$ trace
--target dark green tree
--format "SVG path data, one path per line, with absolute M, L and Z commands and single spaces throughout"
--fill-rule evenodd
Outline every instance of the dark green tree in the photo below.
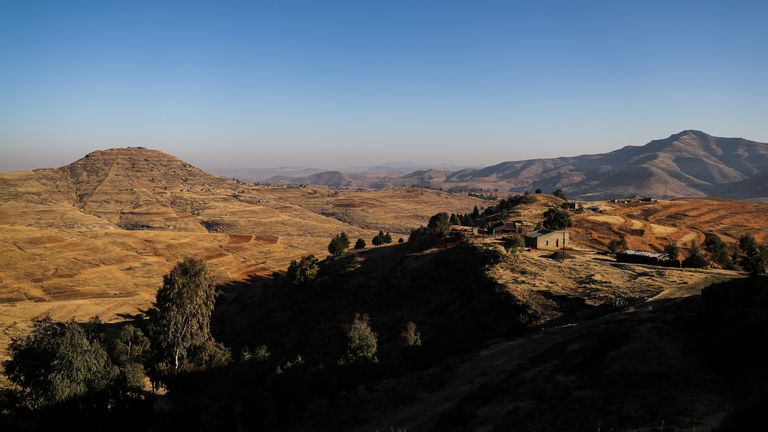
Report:
M 675 261 L 679 261 L 680 251 L 676 244 L 672 243 L 669 243 L 665 248 L 665 252 L 670 260 Z
M 766 272 L 766 267 L 768 264 L 768 247 L 765 245 L 759 245 L 751 234 L 744 234 L 739 239 L 739 247 L 741 254 L 739 259 L 741 267 L 752 275 L 758 275 Z
M 711 261 L 719 265 L 720 267 L 725 268 L 730 265 L 730 258 L 727 246 L 720 238 L 720 237 L 713 233 L 706 233 L 703 245 L 704 250 L 708 253 Z
M 379 246 L 383 244 L 384 244 L 385 235 L 383 231 L 381 230 L 380 230 L 377 235 L 373 237 L 372 242 L 373 246 Z
M 562 189 L 556 189 L 553 193 L 554 196 L 562 199 L 565 200 L 567 199 Z
M 354 248 L 356 250 L 363 249 L 366 247 L 366 243 L 365 242 L 362 238 L 358 238 L 355 243 Z
M 346 233 L 343 232 L 333 237 L 328 246 L 328 250 L 330 254 L 334 256 L 338 256 L 345 252 L 349 247 L 350 244 L 349 239 Z
M 23 398 L 31 407 L 40 407 L 65 401 L 74 398 L 103 391 L 111 385 L 117 375 L 117 368 L 112 362 L 100 341 L 87 333 L 81 326 L 73 321 L 65 323 L 55 323 L 48 316 L 34 320 L 31 332 L 24 337 L 12 339 L 9 348 L 10 359 L 4 362 L 5 372 L 9 380 L 23 390 Z
M 447 235 L 450 229 L 450 220 L 448 214 L 443 212 L 433 215 L 429 220 L 427 228 L 431 231 L 441 236 Z M 477 207 L 474 208 L 477 210 Z
M 477 206 L 474 206 L 471 216 L 473 220 L 477 220 L 480 216 L 480 212 Z
M 682 262 L 682 267 L 693 268 L 704 268 L 709 266 L 709 262 L 702 254 L 700 249 L 694 240 L 689 250 L 688 255 Z
M 192 368 L 204 366 L 193 362 L 202 358 L 200 350 L 220 348 L 213 341 L 210 329 L 211 318 L 217 293 L 213 275 L 203 260 L 187 258 L 175 266 L 163 279 L 163 285 L 157 292 L 153 315 L 153 335 L 155 349 L 159 355 L 158 362 L 159 370 L 177 373 L 182 370 L 185 361 L 189 361 Z
M 571 226 L 572 222 L 570 217 L 567 213 L 555 208 L 550 208 L 544 213 L 543 228 L 550 230 L 559 230 L 564 229 Z
M 382 238 L 383 243 L 388 244 L 392 243 L 392 238 L 389 232 L 386 232 Z
M 453 225 L 461 225 L 461 221 L 459 215 L 455 214 L 451 214 L 450 219 L 450 223 Z
M 150 341 L 146 336 L 142 330 L 128 323 L 121 331 L 117 338 L 113 340 L 111 344 L 110 355 L 113 361 L 119 367 L 119 374 L 118 379 L 120 387 L 131 389 L 140 389 L 143 387 L 145 376 L 144 364 L 149 358 L 151 351 Z
M 401 236 L 398 240 L 398 244 L 403 244 L 404 242 L 404 240 Z
M 543 191 L 539 188 L 538 187 L 535 191 L 535 194 L 541 194 L 542 192 Z
M 286 276 L 289 282 L 294 285 L 299 285 L 310 282 L 316 279 L 319 273 L 318 259 L 313 255 L 307 255 L 297 260 L 291 261 L 286 273 Z

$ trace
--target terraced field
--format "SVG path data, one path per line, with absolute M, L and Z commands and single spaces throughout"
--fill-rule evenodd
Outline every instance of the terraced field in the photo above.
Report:
M 598 213 L 587 211 L 575 216 L 573 232 L 575 240 L 590 247 L 605 248 L 610 240 L 625 237 L 630 248 L 649 250 L 661 250 L 666 244 L 674 243 L 687 248 L 693 241 L 701 243 L 706 232 L 717 233 L 727 243 L 735 243 L 742 234 L 748 233 L 753 235 L 760 241 L 768 240 L 768 206 L 764 202 L 707 198 L 694 198 L 639 204 L 615 204 L 603 202 L 593 203 L 601 207 L 602 211 Z

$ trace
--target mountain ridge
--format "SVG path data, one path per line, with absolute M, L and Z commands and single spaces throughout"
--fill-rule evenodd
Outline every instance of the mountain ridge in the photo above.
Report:
M 375 183 L 361 174 L 351 175 L 345 187 L 392 187 L 408 185 L 458 190 L 480 189 L 516 193 L 538 189 L 547 191 L 562 189 L 570 196 L 577 198 L 602 199 L 638 194 L 670 198 L 715 196 L 735 198 L 759 198 L 768 194 L 768 144 L 745 139 L 716 137 L 695 129 L 688 129 L 641 146 L 625 146 L 612 152 L 574 156 L 507 161 L 481 168 L 452 171 L 436 170 L 418 170 L 400 177 L 378 178 Z M 312 178 L 301 178 L 303 183 L 339 187 L 322 182 L 323 172 Z M 296 179 L 283 177 L 272 181 L 281 184 L 292 184 Z

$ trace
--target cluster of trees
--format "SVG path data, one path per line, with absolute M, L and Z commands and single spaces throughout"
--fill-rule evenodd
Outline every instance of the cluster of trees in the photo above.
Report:
M 332 238 L 328 246 L 329 253 L 333 256 L 341 256 L 350 246 L 350 241 L 346 233 L 342 232 Z M 372 239 L 372 244 L 375 246 L 392 243 L 392 238 L 391 233 L 380 230 Z M 353 246 L 355 250 L 365 249 L 366 243 L 364 239 L 358 238 Z M 400 238 L 399 243 L 404 242 Z
M 549 208 L 544 214 L 544 219 L 542 223 L 542 227 L 549 230 L 560 230 L 565 229 L 571 226 L 572 222 L 571 218 L 569 214 L 556 208 Z
M 697 268 L 707 267 L 713 264 L 723 269 L 740 269 L 754 275 L 765 274 L 768 266 L 768 244 L 759 244 L 751 234 L 745 234 L 740 237 L 736 246 L 729 247 L 720 237 L 713 233 L 707 233 L 701 248 L 693 241 L 686 257 L 682 262 L 682 266 Z M 680 255 L 679 249 L 674 244 L 667 247 L 666 252 L 672 260 L 677 260 Z
M 768 244 L 759 244 L 751 234 L 745 234 L 739 237 L 738 244 L 729 246 L 717 235 L 713 233 L 706 233 L 704 241 L 700 247 L 695 241 L 692 242 L 682 261 L 680 259 L 683 254 L 680 248 L 674 243 L 667 245 L 664 250 L 670 262 L 683 267 L 694 268 L 702 268 L 714 265 L 720 268 L 733 270 L 740 269 L 754 275 L 765 274 L 768 270 Z M 613 255 L 627 249 L 626 239 L 622 238 L 618 240 L 612 240 L 608 245 L 609 250 Z
M 381 230 L 380 230 L 377 235 L 373 237 L 372 242 L 373 246 L 379 246 L 384 244 L 388 244 L 392 243 L 392 238 L 389 232 L 385 233 Z
M 210 322 L 217 293 L 213 277 L 203 260 L 186 259 L 174 267 L 163 279 L 163 285 L 158 291 L 155 303 L 146 320 L 123 326 L 117 336 L 108 337 L 105 326 L 96 318 L 84 325 L 73 321 L 61 323 L 46 317 L 35 320 L 31 332 L 26 336 L 13 339 L 9 347 L 10 359 L 4 362 L 7 378 L 20 389 L 19 398 L 29 407 L 38 408 L 78 398 L 88 398 L 99 403 L 109 404 L 120 398 L 132 395 L 141 390 L 147 377 L 155 384 L 168 376 L 183 372 L 220 366 L 230 362 L 230 352 L 211 336 Z
M 286 277 L 290 284 L 298 286 L 313 281 L 318 277 L 319 271 L 319 267 L 318 260 L 315 256 L 310 254 L 302 257 L 298 260 L 293 260 L 289 265 L 286 273 Z
M 501 199 L 494 205 L 485 208 L 482 212 L 475 206 L 472 212 L 461 214 L 451 214 L 449 217 L 450 224 L 454 225 L 473 226 L 480 226 L 486 217 L 500 213 L 508 212 L 520 204 L 529 204 L 535 202 L 535 199 L 527 193 L 523 195 L 516 195 Z

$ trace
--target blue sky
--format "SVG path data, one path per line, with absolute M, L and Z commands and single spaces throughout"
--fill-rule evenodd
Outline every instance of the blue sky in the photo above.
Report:
M 301 166 L 328 168 L 404 161 L 427 165 L 483 165 L 509 160 L 601 152 L 664 137 L 684 129 L 700 129 L 717 136 L 740 136 L 768 143 L 768 2 L 762 1 L 387 1 L 275 1 L 271 2 L 115 1 L 5 1 L 0 1 L 0 171 L 63 165 L 95 149 L 124 146 L 143 146 L 165 150 L 203 168 Z

